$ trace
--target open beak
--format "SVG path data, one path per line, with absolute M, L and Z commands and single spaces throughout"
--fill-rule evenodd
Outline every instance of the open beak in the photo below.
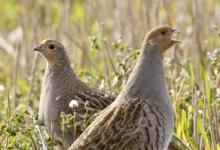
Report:
M 176 28 L 172 28 L 171 32 L 173 33 L 171 34 L 179 33 L 182 31 Z M 174 39 L 171 40 L 175 43 L 183 43 L 181 41 Z
M 41 52 L 43 49 L 43 48 L 42 44 L 39 44 L 32 49 L 35 51 Z
M 181 30 L 176 28 L 172 28 L 172 33 L 180 33 L 181 31 Z

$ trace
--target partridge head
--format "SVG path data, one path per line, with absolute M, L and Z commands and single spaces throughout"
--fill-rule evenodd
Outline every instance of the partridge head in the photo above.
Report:
M 162 25 L 152 29 L 146 34 L 143 44 L 146 45 L 153 47 L 158 50 L 163 54 L 165 51 L 171 47 L 176 43 L 182 43 L 178 40 L 174 39 L 173 38 L 174 33 L 177 33 L 181 31 L 179 29 L 170 27 L 166 25 Z
M 66 63 L 64 62 L 68 63 L 69 61 L 69 59 L 66 53 L 63 45 L 59 42 L 55 40 L 54 40 L 46 39 L 48 40 L 44 40 L 39 44 L 35 47 L 34 48 L 33 50 L 36 51 L 40 52 L 49 64 L 53 64 Z

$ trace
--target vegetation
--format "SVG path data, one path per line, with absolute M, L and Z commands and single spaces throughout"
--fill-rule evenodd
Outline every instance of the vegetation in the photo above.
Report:
M 139 48 L 147 30 L 156 25 L 161 24 L 168 24 L 179 28 L 183 31 L 178 38 L 182 40 L 182 44 L 178 45 L 169 51 L 164 59 L 165 60 L 166 74 L 170 95 L 175 113 L 175 136 L 182 140 L 177 142 L 178 146 L 182 142 L 189 148 L 193 150 L 220 150 L 220 41 L 220 26 L 219 22 L 220 18 L 220 0 L 214 0 L 207 1 L 203 0 L 187 0 L 183 1 L 167 0 L 117 0 L 113 1 L 93 0 L 50 0 L 46 1 L 40 0 L 0 0 L 0 96 L 0 149 L 38 149 L 42 148 L 41 132 L 46 139 L 46 143 L 50 147 L 54 146 L 44 130 L 42 132 L 34 123 L 38 109 L 39 97 L 42 77 L 45 65 L 43 59 L 36 53 L 32 51 L 32 47 L 40 41 L 46 38 L 57 39 L 65 44 L 70 56 L 72 64 L 77 74 L 84 82 L 96 87 L 118 93 L 124 84 L 132 68 L 139 53 Z

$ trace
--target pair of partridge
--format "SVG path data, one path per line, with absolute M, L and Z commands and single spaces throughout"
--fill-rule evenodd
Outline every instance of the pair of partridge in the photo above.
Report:
M 37 124 L 41 125 L 45 125 L 47 133 L 50 135 L 54 134 L 54 139 L 60 143 L 61 143 L 63 148 L 66 149 L 72 144 L 74 140 L 74 135 L 76 139 L 82 132 L 82 128 L 79 126 L 75 129 L 72 127 L 64 127 L 65 129 L 63 130 L 61 114 L 62 112 L 66 114 L 74 114 L 73 110 L 70 105 L 72 100 L 76 102 L 75 106 L 80 105 L 74 110 L 80 115 L 75 122 L 83 122 L 83 117 L 86 113 L 89 116 L 102 110 L 111 103 L 115 98 L 115 96 L 110 95 L 94 88 L 91 88 L 78 79 L 70 65 L 70 61 L 67 55 L 63 45 L 57 41 L 53 40 L 44 40 L 32 50 L 40 52 L 45 59 L 47 63 L 42 85 L 40 98 L 39 113 Z M 87 106 L 85 106 L 85 102 L 89 102 Z
M 167 26 L 159 26 L 149 31 L 146 36 L 142 44 L 141 53 L 137 62 L 125 86 L 113 103 L 103 110 L 100 114 L 85 130 L 75 141 L 68 150 L 167 150 L 172 137 L 174 125 L 174 113 L 169 98 L 164 74 L 163 61 L 163 56 L 166 50 L 173 46 L 175 43 L 179 43 L 179 41 L 172 39 L 172 34 L 178 31 L 177 29 Z
M 78 79 L 70 66 L 70 62 L 63 45 L 55 40 L 45 40 L 33 49 L 39 51 L 46 60 L 47 65 L 42 86 L 41 96 L 40 100 L 39 117 L 38 123 L 45 125 L 48 133 L 51 135 L 52 129 L 56 140 L 60 142 L 65 149 L 71 145 L 70 149 L 117 149 L 166 149 L 172 136 L 173 124 L 173 112 L 169 100 L 164 77 L 163 64 L 163 53 L 174 44 L 180 42 L 171 38 L 172 34 L 178 30 L 172 28 L 168 26 L 160 26 L 150 31 L 145 38 L 142 47 L 140 57 L 125 87 L 114 102 L 115 96 L 108 95 L 96 89 L 89 87 Z M 80 104 L 76 110 L 82 117 L 87 111 L 84 105 L 88 100 L 90 108 L 90 114 L 103 110 L 99 116 L 82 134 L 73 144 L 74 137 L 78 137 L 83 131 L 78 127 L 75 134 L 73 127 L 66 127 L 64 132 L 61 126 L 61 111 L 70 115 L 73 111 L 69 106 L 70 100 L 75 100 Z M 113 103 L 109 105 L 112 101 Z M 104 109 L 107 105 L 108 107 Z

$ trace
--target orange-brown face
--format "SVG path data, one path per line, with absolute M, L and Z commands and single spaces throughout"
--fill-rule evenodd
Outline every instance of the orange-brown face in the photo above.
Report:
M 144 44 L 149 44 L 156 47 L 162 52 L 164 52 L 176 43 L 181 43 L 180 41 L 173 39 L 172 40 L 172 35 L 177 32 L 179 32 L 181 31 L 175 28 L 172 28 L 168 26 L 164 25 L 162 25 L 155 28 L 154 28 L 148 32 L 144 40 Z
M 65 56 L 64 46 L 62 44 L 55 40 L 43 40 L 41 43 L 36 46 L 35 46 L 33 50 L 36 51 L 40 52 L 45 58 L 49 63 L 55 63 L 59 62 L 60 58 L 61 60 L 63 56 L 64 58 Z

